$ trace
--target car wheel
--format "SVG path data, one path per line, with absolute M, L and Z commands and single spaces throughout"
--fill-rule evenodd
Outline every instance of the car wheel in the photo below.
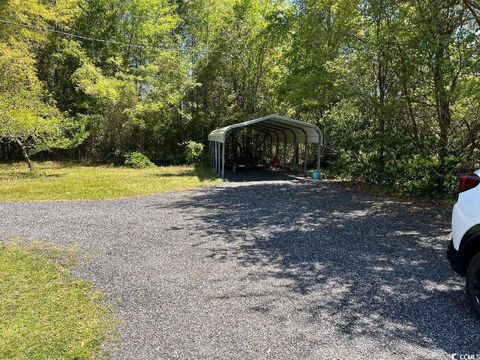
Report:
M 477 253 L 470 262 L 467 269 L 466 278 L 466 283 L 467 295 L 474 311 L 480 319 L 480 253 Z

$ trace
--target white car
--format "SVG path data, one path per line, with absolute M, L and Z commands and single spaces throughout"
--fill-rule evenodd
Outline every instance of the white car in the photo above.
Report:
M 452 239 L 448 251 L 448 257 L 454 270 L 461 275 L 466 277 L 466 287 L 467 295 L 474 311 L 480 319 L 480 185 L 480 169 L 474 173 L 460 177 L 459 191 L 458 200 L 453 209 L 452 218 Z

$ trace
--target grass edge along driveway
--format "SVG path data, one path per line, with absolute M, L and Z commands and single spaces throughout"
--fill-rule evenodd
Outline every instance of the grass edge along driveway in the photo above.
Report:
M 112 199 L 137 195 L 145 195 L 169 191 L 176 191 L 217 184 L 221 181 L 215 177 L 207 166 L 200 164 L 195 165 L 156 167 L 141 169 L 135 169 L 105 165 L 89 166 L 72 163 L 50 162 L 35 163 L 35 172 L 29 172 L 24 163 L 0 164 L 0 201 L 31 201 L 54 200 L 89 200 Z
M 72 277 L 68 267 L 74 264 L 75 253 L 70 249 L 49 247 L 42 243 L 33 243 L 27 244 L 20 241 L 0 244 L 0 358 L 5 359 L 98 359 L 108 355 L 106 344 L 116 342 L 116 329 L 118 322 L 111 308 L 105 303 L 103 294 L 93 290 L 90 282 Z

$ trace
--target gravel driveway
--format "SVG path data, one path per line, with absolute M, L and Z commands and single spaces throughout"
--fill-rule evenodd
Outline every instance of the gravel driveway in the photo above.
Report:
M 77 247 L 90 259 L 76 268 L 76 273 L 92 280 L 99 289 L 105 290 L 124 320 L 121 331 L 124 345 L 113 357 L 114 359 L 449 359 L 451 353 L 480 353 L 480 325 L 472 316 L 463 293 L 463 281 L 451 271 L 444 255 L 449 237 L 449 212 L 382 199 L 333 183 L 324 182 L 315 184 L 298 181 L 260 181 L 240 183 L 232 182 L 212 188 L 108 201 L 77 201 L 26 203 L 0 203 L 0 239 L 21 236 Z

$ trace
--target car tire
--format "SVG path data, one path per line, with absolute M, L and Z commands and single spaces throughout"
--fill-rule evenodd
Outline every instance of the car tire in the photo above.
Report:
M 466 287 L 467 295 L 473 310 L 480 320 L 480 253 L 477 253 L 470 262 L 467 269 L 466 276 Z

